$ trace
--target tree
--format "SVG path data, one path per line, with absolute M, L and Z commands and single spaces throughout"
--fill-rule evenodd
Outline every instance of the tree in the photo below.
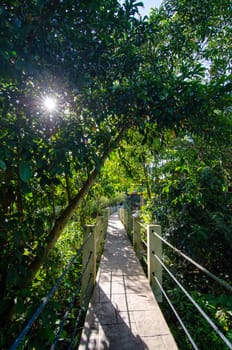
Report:
M 1 263 L 0 267 L 1 287 L 1 302 L 0 313 L 11 316 L 15 298 L 23 287 L 28 286 L 59 237 L 71 216 L 96 179 L 107 157 L 125 136 L 130 128 L 137 128 L 144 137 L 155 130 L 161 132 L 164 128 L 188 130 L 205 134 L 209 125 L 216 120 L 228 119 L 223 112 L 230 102 L 229 97 L 230 81 L 223 79 L 205 80 L 204 66 L 194 58 L 201 45 L 198 32 L 187 30 L 188 22 L 179 9 L 179 15 L 174 14 L 175 4 L 170 1 L 170 6 L 159 11 L 154 11 L 149 20 L 136 19 L 139 3 L 127 0 L 122 7 L 117 0 L 80 1 L 32 1 L 3 1 L 1 5 L 1 18 L 0 31 L 3 38 L 0 49 L 3 64 L 1 65 L 0 128 L 1 225 Z M 48 113 L 43 106 L 43 98 L 52 95 L 57 99 L 58 109 Z M 204 124 L 204 128 L 199 127 L 200 122 Z M 194 40 L 189 39 L 194 33 Z
M 15 297 L 19 294 L 22 287 L 28 286 L 40 267 L 49 251 L 54 245 L 69 219 L 95 180 L 107 156 L 116 145 L 130 125 L 125 126 L 118 117 L 118 111 L 109 111 L 108 105 L 101 95 L 106 96 L 102 82 L 114 72 L 115 66 L 106 74 L 110 64 L 115 65 L 116 57 L 124 54 L 117 54 L 117 48 L 121 46 L 125 56 L 125 46 L 130 33 L 132 24 L 138 22 L 133 18 L 136 8 L 133 1 L 124 8 L 116 1 L 92 1 L 87 4 L 72 1 L 64 2 L 49 1 L 41 2 L 30 1 L 26 3 L 21 1 L 3 2 L 1 6 L 1 34 L 4 38 L 0 51 L 3 61 L 1 79 L 2 92 L 1 99 L 1 138 L 0 161 L 1 190 L 1 313 L 10 317 L 13 311 Z M 58 109 L 52 113 L 43 108 L 43 99 L 51 94 L 58 101 Z M 7 324 L 6 316 L 0 318 Z M 125 65 L 121 56 L 121 66 Z

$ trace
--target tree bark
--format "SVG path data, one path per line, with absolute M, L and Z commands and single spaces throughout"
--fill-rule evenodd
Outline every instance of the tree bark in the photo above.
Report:
M 144 155 L 142 155 L 142 164 L 144 173 L 146 186 L 147 192 L 147 194 L 150 201 L 151 197 L 151 193 L 149 183 L 149 178 L 148 173 L 146 167 L 146 165 L 144 164 L 146 164 Z

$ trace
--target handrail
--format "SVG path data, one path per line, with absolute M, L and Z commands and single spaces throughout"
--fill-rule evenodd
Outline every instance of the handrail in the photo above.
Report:
M 144 240 L 142 240 L 143 245 L 146 247 L 148 246 L 146 241 Z
M 171 272 L 160 258 L 154 253 L 153 253 L 155 257 L 157 260 L 179 287 L 191 302 L 201 314 L 204 318 L 214 330 L 220 337 L 229 348 L 230 349 L 232 349 L 232 343 L 229 342 L 229 341 L 219 329 L 215 324 L 204 311 L 199 305 L 191 296 L 187 291 Z
M 91 255 L 92 257 L 92 252 L 90 252 L 89 257 L 84 269 L 79 277 L 77 281 L 76 287 L 74 291 L 73 296 L 66 310 L 65 314 L 61 323 L 60 324 L 59 328 L 56 333 L 55 338 L 51 347 L 50 350 L 54 350 L 58 341 L 59 341 L 59 337 L 64 327 L 69 314 L 71 311 L 73 307 L 76 296 L 76 294 L 80 288 L 81 281 L 82 277 L 84 274 L 90 261 Z
M 73 331 L 71 337 L 70 343 L 68 349 L 68 350 L 72 350 L 73 346 L 73 343 L 75 339 L 78 329 L 78 327 L 82 311 L 83 310 L 79 309 L 75 322 L 74 330 Z
M 147 225 L 140 222 L 139 221 L 139 225 L 146 230 L 147 229 Z
M 232 286 L 230 286 L 227 282 L 220 278 L 215 275 L 208 270 L 204 267 L 178 249 L 162 237 L 156 232 L 154 232 L 154 235 L 157 237 L 168 246 L 171 248 L 178 254 L 187 260 L 198 268 L 207 275 L 214 280 L 219 284 L 229 291 L 232 292 Z M 140 226 L 141 227 L 145 229 L 147 228 L 147 225 L 137 221 Z M 147 247 L 147 242 L 146 244 L 145 240 L 141 240 L 143 244 Z
M 163 242 L 170 247 L 178 254 L 183 257 L 191 263 L 197 267 L 206 274 L 213 279 L 218 283 L 231 292 L 232 292 L 232 288 L 228 283 L 221 279 L 216 276 L 201 265 L 199 264 L 191 258 L 175 247 L 170 243 L 158 234 L 155 232 L 154 231 L 154 235 L 160 239 Z
M 78 282 L 74 291 L 74 295 L 73 296 L 70 303 L 69 302 L 68 308 L 67 308 L 62 321 L 60 324 L 55 336 L 55 338 L 51 347 L 50 346 L 50 350 L 54 350 L 59 340 L 60 335 L 62 331 L 63 330 L 67 319 L 69 314 L 71 311 L 73 307 L 76 296 L 76 294 L 80 288 L 80 283 L 81 277 L 80 279 L 79 277 Z
M 159 281 L 157 277 L 153 274 L 153 276 L 162 292 L 169 305 L 171 308 L 177 319 L 184 331 L 192 345 L 195 350 L 198 350 L 198 348 L 190 334 L 188 330 L 178 313 L 171 301 L 170 299 L 163 288 Z
M 81 284 L 82 288 L 83 278 L 87 270 L 89 270 L 88 266 L 94 255 L 89 246 L 89 241 L 95 232 L 91 231 L 92 232 L 88 232 L 81 247 L 77 250 L 75 255 L 71 259 L 62 273 L 54 285 L 47 294 L 27 323 L 13 343 L 9 349 L 10 350 L 16 350 L 21 344 L 34 323 L 40 315 L 50 299 L 51 299 L 57 289 L 75 262 L 78 257 L 82 254 L 84 249 L 90 249 L 89 254 L 85 262 L 85 265 L 80 276 L 78 278 L 74 294 L 67 308 L 62 321 L 56 333 L 55 338 L 52 345 L 50 349 L 54 350 L 59 339 L 60 334 L 64 328 L 67 318 L 73 307 L 76 295 Z M 110 207 L 100 223 L 101 227 L 99 234 L 101 239 L 95 242 L 94 246 L 98 243 L 104 238 L 103 235 L 104 231 L 106 231 L 107 227 L 108 216 L 110 212 Z M 78 314 L 76 318 L 75 325 L 71 338 L 69 349 L 71 349 L 78 328 L 78 324 L 81 314 L 83 308 L 80 306 Z M 96 275 L 88 271 L 92 279 Z M 98 224 L 95 229 L 98 231 Z M 90 283 L 90 277 L 87 282 Z M 96 266 L 96 261 L 94 262 L 95 266 Z
M 51 298 L 68 272 L 73 264 L 82 251 L 85 245 L 88 241 L 91 236 L 91 232 L 78 250 L 76 254 L 70 261 L 64 271 L 61 275 L 57 280 L 55 284 L 48 293 L 42 302 L 29 320 L 28 322 L 14 342 L 9 349 L 10 350 L 15 350 L 22 342 L 32 326 L 43 310 L 48 302 Z
M 163 262 L 161 256 L 162 248 L 160 245 L 162 242 L 174 250 L 178 254 L 194 265 L 211 278 L 222 286 L 231 292 L 232 288 L 227 282 L 219 278 L 171 244 L 160 235 L 161 231 L 161 227 L 158 225 L 147 225 L 147 227 L 143 224 L 139 222 L 137 218 L 133 218 L 133 242 L 134 248 L 138 257 L 146 262 L 148 267 L 148 277 L 154 293 L 158 301 L 162 301 L 157 288 L 159 289 L 167 301 L 177 318 L 195 350 L 198 349 L 183 323 L 162 286 L 162 273 L 160 269 L 164 269 L 171 277 L 192 303 L 217 334 L 228 347 L 232 350 L 232 344 L 224 335 L 215 324 L 175 277 Z M 141 237 L 141 227 L 147 228 L 147 244 Z M 143 254 L 141 255 L 145 244 L 148 254 L 148 260 L 146 261 Z M 123 218 L 126 218 L 123 213 Z
M 162 237 L 156 232 L 153 232 L 155 236 L 161 240 L 164 243 L 171 248 L 178 254 L 194 265 L 199 269 L 206 274 L 215 281 L 229 291 L 232 292 L 232 286 L 230 286 L 227 282 L 220 278 L 215 275 L 208 270 L 204 267 L 191 258 L 185 254 L 180 250 L 175 247 L 170 243 Z M 140 227 L 147 228 L 147 225 L 137 221 Z M 147 244 L 142 238 L 141 242 L 146 246 L 147 246 Z

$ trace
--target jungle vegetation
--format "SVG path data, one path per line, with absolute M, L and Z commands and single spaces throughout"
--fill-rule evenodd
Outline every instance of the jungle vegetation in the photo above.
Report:
M 142 18 L 139 14 L 141 2 L 127 0 L 122 4 L 116 0 L 27 0 L 2 0 L 0 6 L 0 59 L 0 258 L 0 321 L 1 325 L 0 348 L 8 348 L 25 320 L 62 270 L 65 263 L 81 240 L 83 225 L 95 216 L 101 202 L 103 207 L 113 202 L 121 201 L 123 192 L 133 190 L 143 193 L 146 202 L 142 214 L 144 219 L 159 222 L 172 242 L 206 267 L 227 281 L 231 282 L 231 244 L 232 220 L 231 177 L 232 161 L 231 138 L 232 123 L 231 118 L 231 56 L 231 4 L 229 0 L 166 0 L 159 9 L 153 9 L 148 17 Z M 231 338 L 231 299 L 220 290 L 214 295 L 208 281 L 199 289 L 208 296 L 200 299 L 212 306 L 224 332 Z M 45 314 L 43 334 L 39 334 L 43 346 L 53 338 L 48 318 Z M 47 312 L 50 318 L 59 318 L 52 306 Z M 190 285 L 196 282 L 193 270 L 187 277 Z M 224 349 L 215 339 L 214 349 Z M 64 286 L 63 299 L 68 298 L 67 291 Z M 56 302 L 57 313 L 61 304 Z M 71 285 L 73 276 L 66 283 Z M 223 305 L 218 307 L 220 297 Z M 53 103 L 46 106 L 45 100 Z M 206 346 L 202 340 L 202 350 Z

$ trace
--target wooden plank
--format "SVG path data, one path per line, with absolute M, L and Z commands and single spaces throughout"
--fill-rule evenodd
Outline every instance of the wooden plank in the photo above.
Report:
M 162 267 L 155 257 L 154 253 L 160 258 L 162 258 L 162 241 L 153 233 L 155 232 L 161 235 L 161 226 L 159 225 L 148 225 L 147 228 L 147 245 L 148 249 L 147 254 L 148 279 L 154 294 L 158 302 L 162 302 L 162 293 L 157 283 L 154 278 L 153 274 L 155 273 L 155 275 L 157 278 L 161 286 L 162 286 Z
M 117 214 L 113 214 L 109 221 L 108 231 L 104 248 L 104 252 L 98 272 L 97 281 L 91 301 L 88 310 L 78 350 L 101 350 L 105 349 L 116 350 L 130 350 L 159 349 L 174 350 L 178 349 L 176 344 L 163 316 L 157 302 L 154 297 L 148 281 L 129 241 Z

